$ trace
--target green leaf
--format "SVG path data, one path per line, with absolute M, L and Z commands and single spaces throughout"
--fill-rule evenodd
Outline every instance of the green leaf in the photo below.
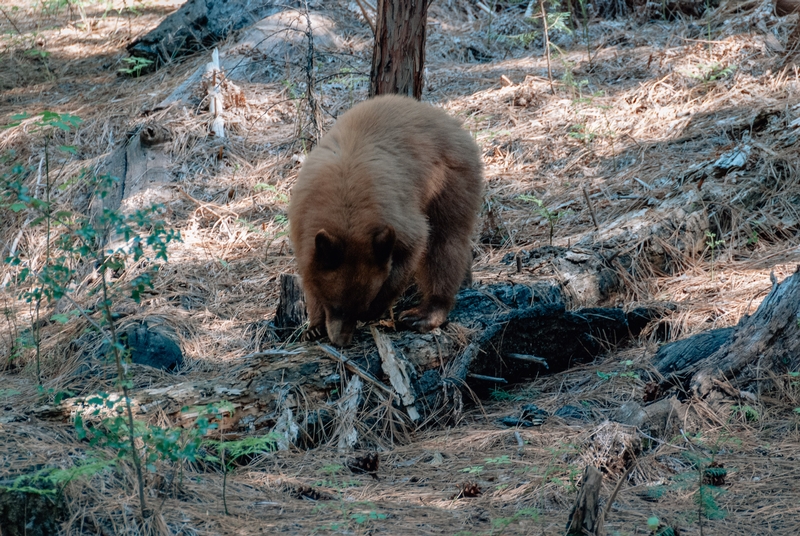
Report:
M 648 527 L 651 531 L 655 531 L 657 530 L 660 523 L 659 517 L 653 516 L 649 518 L 648 517 L 647 523 Z
M 58 148 L 62 151 L 75 155 L 77 155 L 77 150 L 75 146 L 67 145 L 62 145 Z
M 18 202 L 11 204 L 10 208 L 13 212 L 17 213 L 26 208 L 26 207 L 25 203 Z
M 69 321 L 70 317 L 70 315 L 66 314 L 54 314 L 51 318 L 51 320 L 60 324 L 65 324 Z
M 20 114 L 15 114 L 11 116 L 12 122 L 2 127 L 7 129 L 15 127 L 21 125 L 22 121 L 30 117 L 27 112 L 24 112 Z

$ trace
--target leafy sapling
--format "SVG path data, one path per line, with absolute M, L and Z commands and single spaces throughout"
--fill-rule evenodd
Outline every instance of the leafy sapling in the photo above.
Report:
M 116 300 L 122 292 L 138 303 L 147 289 L 153 287 L 151 274 L 143 273 L 129 282 L 113 279 L 113 274 L 124 272 L 131 260 L 135 263 L 152 255 L 157 260 L 166 261 L 168 242 L 181 239 L 178 232 L 168 229 L 159 217 L 164 207 L 157 205 L 128 214 L 105 208 L 97 218 L 64 210 L 57 210 L 51 195 L 56 177 L 51 176 L 50 147 L 56 131 L 68 132 L 78 127 L 81 120 L 75 116 L 46 111 L 34 116 L 33 127 L 43 133 L 45 180 L 44 200 L 25 184 L 30 171 L 21 165 L 14 166 L 10 174 L 3 175 L 0 192 L 0 207 L 7 206 L 13 212 L 26 212 L 29 216 L 25 224 L 31 228 L 45 225 L 46 248 L 44 261 L 40 266 L 18 252 L 13 252 L 4 261 L 17 270 L 13 282 L 19 287 L 19 297 L 34 305 L 32 320 L 36 353 L 37 375 L 41 384 L 41 326 L 39 316 L 43 303 L 51 303 L 63 298 L 72 303 L 76 310 L 103 338 L 116 366 L 118 380 L 123 393 L 119 417 L 126 413 L 127 439 L 131 447 L 127 451 L 135 467 L 138 483 L 141 515 L 146 518 L 146 509 L 142 463 L 136 443 L 137 435 L 129 394 L 130 383 L 126 375 L 127 350 L 119 335 L 112 310 Z M 80 268 L 91 265 L 98 273 L 97 283 L 88 295 L 99 297 L 98 303 L 90 308 L 83 308 L 70 295 L 75 280 L 82 275 Z M 105 175 L 100 177 L 83 172 L 80 177 L 96 190 L 98 197 L 105 197 L 118 179 Z M 125 243 L 119 247 L 106 249 L 103 237 L 113 234 L 124 239 Z M 14 116 L 13 128 L 31 117 L 26 114 Z M 61 145 L 60 150 L 74 154 L 76 149 Z M 59 322 L 70 318 L 53 318 Z
M 549 228 L 549 245 L 552 246 L 553 244 L 554 231 L 555 227 L 560 220 L 570 212 L 566 211 L 562 211 L 554 212 L 544 206 L 543 201 L 532 195 L 524 194 L 517 197 L 520 201 L 535 203 L 538 207 L 537 212 L 547 221 Z
M 123 58 L 122 60 L 127 66 L 127 67 L 119 69 L 119 72 L 127 75 L 131 75 L 137 78 L 141 75 L 142 71 L 150 67 L 154 63 L 153 60 L 141 57 L 132 56 L 132 57 Z

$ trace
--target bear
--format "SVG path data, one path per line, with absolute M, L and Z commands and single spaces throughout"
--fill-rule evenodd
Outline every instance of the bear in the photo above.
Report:
M 327 336 L 335 346 L 349 346 L 358 321 L 378 320 L 415 280 L 421 295 L 420 305 L 400 314 L 400 323 L 425 334 L 445 323 L 461 284 L 471 272 L 473 231 L 482 202 L 484 182 L 480 148 L 459 122 L 440 109 L 405 96 L 385 95 L 366 100 L 345 112 L 305 159 L 291 192 L 288 213 L 290 236 L 305 297 L 309 323 L 303 339 L 313 340 Z

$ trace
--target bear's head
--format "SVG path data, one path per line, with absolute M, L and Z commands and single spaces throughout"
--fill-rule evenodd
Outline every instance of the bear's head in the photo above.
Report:
M 332 343 L 338 346 L 346 346 L 350 344 L 358 320 L 368 320 L 384 311 L 372 311 L 370 307 L 390 274 L 392 254 L 396 239 L 394 227 L 386 225 L 373 229 L 364 236 L 354 236 L 349 233 L 345 236 L 338 236 L 324 229 L 320 229 L 315 236 L 313 257 L 310 278 L 306 277 L 304 282 L 308 292 L 312 293 L 325 312 L 327 334 Z

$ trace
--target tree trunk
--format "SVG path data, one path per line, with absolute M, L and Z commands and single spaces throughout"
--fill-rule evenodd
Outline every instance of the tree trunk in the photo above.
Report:
M 399 94 L 413 97 L 419 100 L 422 94 L 427 14 L 429 0 L 378 0 L 375 36 L 371 74 L 370 97 L 383 94 Z

